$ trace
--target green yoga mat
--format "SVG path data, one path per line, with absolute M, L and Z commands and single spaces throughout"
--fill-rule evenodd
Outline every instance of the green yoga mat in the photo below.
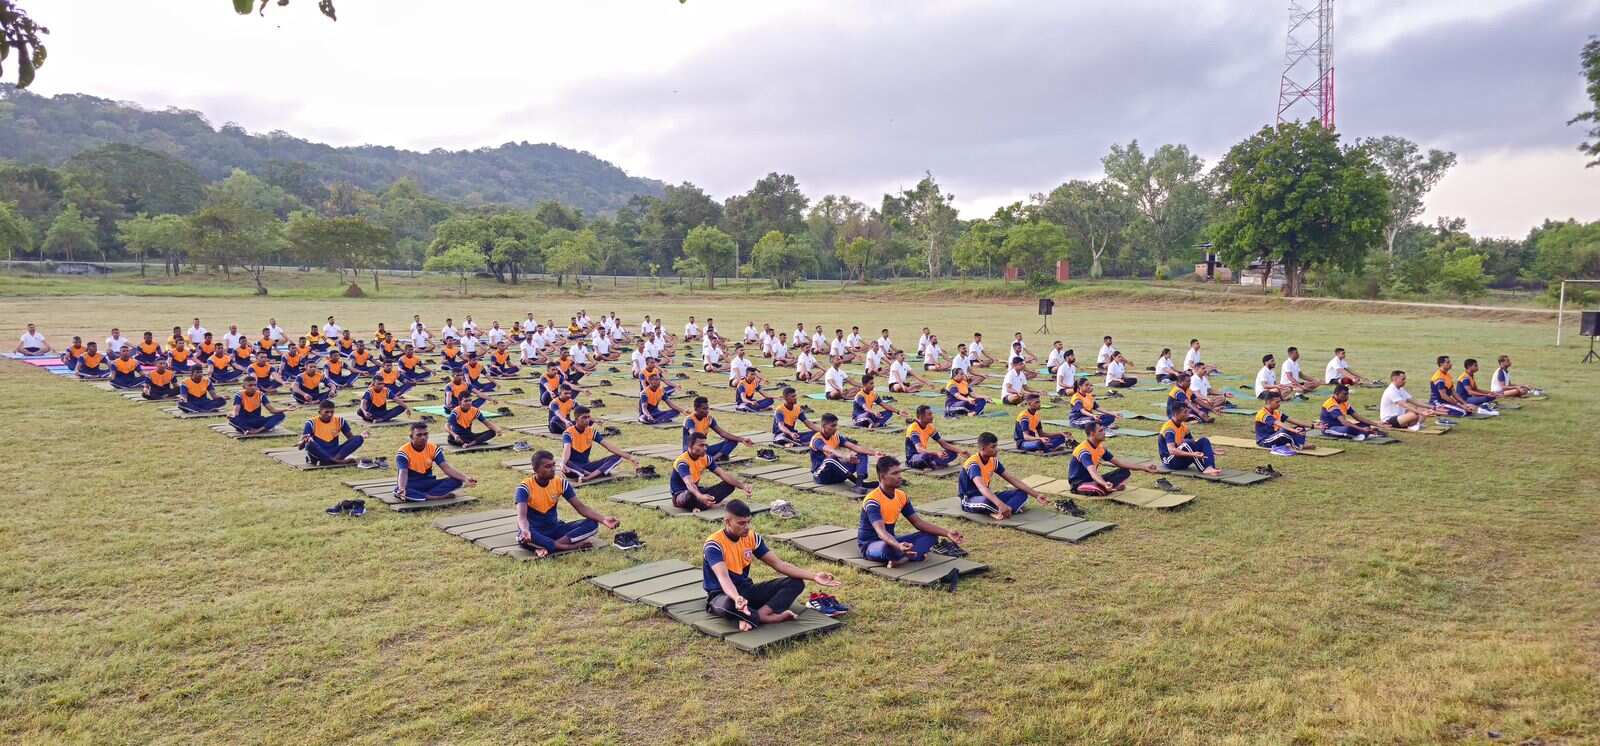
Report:
M 611 501 L 659 510 L 671 517 L 692 517 L 707 521 L 721 521 L 726 515 L 725 508 L 718 506 L 698 511 L 685 510 L 674 506 L 668 483 L 664 480 L 659 483 L 646 487 L 610 496 Z M 748 500 L 747 505 L 755 515 L 766 512 L 770 509 L 770 504 Z
M 1142 459 L 1123 459 L 1129 463 L 1138 466 L 1142 466 L 1146 464 L 1156 464 L 1159 474 L 1185 477 L 1238 486 L 1247 486 L 1270 480 L 1272 476 L 1232 469 L 1222 469 L 1221 475 L 1217 476 L 1206 475 L 1192 469 L 1173 470 L 1160 466 L 1159 462 Z
M 921 560 L 890 568 L 884 563 L 866 559 L 861 556 L 855 530 L 831 525 L 820 525 L 770 537 L 787 543 L 808 554 L 832 561 L 840 562 L 889 580 L 916 586 L 927 586 L 937 583 L 954 570 L 960 577 L 987 571 L 987 565 L 964 558 L 954 558 L 932 553 Z
M 591 578 L 589 582 L 632 603 L 640 603 L 663 610 L 668 617 L 705 635 L 721 639 L 736 648 L 748 653 L 758 653 L 773 645 L 839 629 L 844 624 L 812 610 L 796 607 L 797 618 L 793 621 L 761 626 L 746 632 L 740 632 L 736 622 L 712 615 L 706 611 L 701 569 L 680 561 L 668 560 L 644 564 L 614 573 Z
M 964 519 L 978 524 L 1019 530 L 1051 540 L 1076 543 L 1091 536 L 1114 528 L 1117 524 L 1080 518 L 1035 504 L 1028 504 L 1024 510 L 997 522 L 989 514 L 973 513 L 962 510 L 959 497 L 952 497 L 931 502 L 918 506 L 919 513 Z

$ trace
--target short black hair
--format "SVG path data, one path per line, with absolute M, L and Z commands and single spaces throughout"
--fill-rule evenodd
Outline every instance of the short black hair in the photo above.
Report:
M 749 518 L 752 514 L 751 510 L 748 505 L 739 499 L 735 498 L 727 501 L 723 504 L 725 512 L 729 515 L 740 518 Z
M 1332 393 L 1335 395 L 1342 394 L 1347 394 L 1349 391 L 1349 387 L 1344 384 L 1340 384 L 1335 386 Z
M 1273 360 L 1275 356 L 1269 353 L 1262 357 L 1262 363 L 1264 364 L 1269 361 Z
M 531 464 L 536 468 L 547 461 L 553 461 L 554 457 L 550 451 L 546 450 L 539 450 L 532 455 L 531 460 Z
M 414 422 L 410 427 L 410 431 L 414 434 L 419 430 L 426 431 L 428 428 L 428 424 L 421 422 Z
M 822 415 L 821 420 L 823 424 L 838 423 L 838 416 L 830 412 Z
M 1449 355 L 1441 355 L 1436 358 L 1436 364 L 1441 365 L 1450 360 Z
M 915 411 L 916 416 L 920 417 L 924 414 L 931 413 L 931 406 L 924 404 L 918 406 Z
M 997 436 L 991 432 L 984 432 L 979 435 L 978 440 L 979 446 L 996 445 L 998 442 Z
M 696 431 L 691 433 L 688 437 L 689 444 L 692 445 L 696 442 L 701 442 L 707 440 L 706 434 L 701 432 Z
M 1269 391 L 1264 395 L 1263 400 L 1266 402 L 1277 401 L 1281 401 L 1282 397 L 1280 393 L 1275 391 Z
M 1479 362 L 1474 358 L 1468 358 L 1463 361 L 1463 368 L 1468 368 L 1476 366 Z
M 589 408 L 582 405 L 576 405 L 573 411 L 574 418 L 581 416 L 590 414 L 591 410 Z
M 1286 351 L 1288 353 L 1294 353 L 1298 352 L 1298 348 L 1294 346 L 1289 346 Z
M 794 387 L 790 386 L 785 386 L 781 393 L 785 396 L 793 395 L 797 393 L 797 391 Z
M 702 405 L 709 405 L 709 401 L 708 397 L 702 396 L 698 396 L 693 400 L 693 404 L 696 408 Z
M 876 472 L 880 477 L 888 472 L 892 469 L 901 465 L 901 462 L 896 458 L 892 456 L 885 456 L 876 460 Z

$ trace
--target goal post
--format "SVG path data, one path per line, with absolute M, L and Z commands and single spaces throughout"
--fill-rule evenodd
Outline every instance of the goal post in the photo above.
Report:
M 1594 279 L 1562 279 L 1560 287 L 1560 298 L 1558 304 L 1558 322 L 1556 338 L 1556 347 L 1562 346 L 1562 337 L 1567 286 L 1570 284 L 1575 285 L 1600 285 L 1600 280 Z

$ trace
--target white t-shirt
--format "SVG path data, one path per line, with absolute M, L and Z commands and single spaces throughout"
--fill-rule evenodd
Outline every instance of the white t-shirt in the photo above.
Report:
M 575 363 L 579 365 L 588 365 L 590 354 L 586 345 L 582 344 L 575 344 L 570 349 L 571 356 Z
M 809 373 L 815 365 L 815 359 L 808 350 L 801 350 L 796 359 L 795 369 L 797 373 Z
M 1254 392 L 1259 397 L 1270 387 L 1274 386 L 1276 379 L 1274 376 L 1272 368 L 1263 365 L 1256 375 L 1254 383 Z
M 924 347 L 923 354 L 923 359 L 926 364 L 935 365 L 939 363 L 942 359 L 943 354 L 942 349 L 936 344 L 931 342 Z
M 1058 389 L 1070 391 L 1075 385 L 1077 372 L 1075 366 L 1067 363 L 1063 360 L 1057 368 L 1056 383 Z
M 520 322 L 522 330 L 525 334 L 534 332 L 538 328 L 539 324 L 531 317 Z
M 443 339 L 459 338 L 459 334 L 453 325 L 446 324 L 441 331 L 441 335 Z
M 186 333 L 191 344 L 199 344 L 203 342 L 207 330 L 203 327 L 191 326 Z
M 894 348 L 891 339 L 887 336 L 883 336 L 878 339 L 879 348 L 885 353 L 891 352 Z
M 1026 376 L 1013 368 L 1006 373 L 1003 384 L 1003 394 L 1008 395 L 1023 395 L 1027 382 Z
M 1107 364 L 1105 380 L 1108 386 L 1114 381 L 1124 378 L 1126 364 L 1121 362 L 1113 361 Z
M 692 322 L 685 324 L 684 331 L 684 338 L 695 337 L 700 336 L 700 330 L 698 326 Z
M 910 369 L 909 365 L 900 360 L 891 363 L 889 370 L 889 379 L 892 384 L 899 384 L 903 385 L 907 382 Z
M 829 351 L 830 355 L 842 356 L 849 353 L 849 345 L 843 338 L 836 338 L 829 344 Z
M 748 358 L 741 354 L 731 358 L 729 362 L 729 378 L 730 382 L 735 382 L 745 377 L 746 373 L 753 366 Z
M 1184 370 L 1192 370 L 1196 364 L 1203 362 L 1199 350 L 1192 347 L 1185 353 L 1184 364 Z
M 1285 384 L 1297 383 L 1300 379 L 1300 366 L 1297 360 L 1291 359 L 1286 359 L 1283 363 L 1280 369 L 1280 383 Z
M 1053 370 L 1060 366 L 1065 361 L 1065 350 L 1062 349 L 1052 348 L 1047 359 L 1046 365 L 1049 369 Z
M 869 348 L 865 354 L 865 365 L 868 370 L 878 370 L 881 366 L 883 359 L 883 354 L 879 349 Z
M 425 330 L 417 329 L 410 335 L 411 343 L 414 348 L 421 349 L 428 346 L 430 337 Z
M 969 373 L 972 365 L 972 359 L 970 355 L 958 352 L 952 359 L 951 366 L 952 371 L 960 370 L 964 373 Z
M 1348 367 L 1346 361 L 1337 357 L 1330 359 L 1325 369 L 1324 382 L 1332 383 L 1343 376 L 1344 372 Z
M 825 380 L 827 391 L 843 393 L 846 383 L 846 375 L 844 371 L 837 367 L 830 367 L 825 374 Z
M 802 328 L 797 328 L 792 337 L 792 343 L 797 346 L 804 346 L 810 344 L 810 335 Z
M 1509 369 L 1497 368 L 1491 378 L 1491 386 L 1490 391 L 1493 393 L 1500 393 L 1504 391 L 1511 382 Z
M 919 355 L 924 353 L 930 342 L 930 335 L 924 334 L 919 337 L 917 348 Z
M 1380 402 L 1380 421 L 1386 421 L 1405 412 L 1400 403 L 1412 400 L 1412 395 L 1406 390 L 1391 383 L 1383 392 Z
M 45 344 L 45 336 L 41 333 L 34 332 L 34 333 L 25 332 L 20 336 L 21 347 L 26 348 L 31 348 L 42 349 Z
M 1190 398 L 1201 397 L 1206 397 L 1210 395 L 1211 388 L 1209 380 L 1209 375 L 1205 376 L 1191 376 L 1190 381 Z
M 282 342 L 285 340 L 285 332 L 281 327 L 275 324 L 272 324 L 267 328 L 270 339 L 275 343 Z
M 604 335 L 600 335 L 593 338 L 592 342 L 596 353 L 600 355 L 609 355 L 612 343 L 610 338 Z
M 828 350 L 828 341 L 821 333 L 813 334 L 811 340 L 811 350 L 815 353 L 826 353 Z
M 507 332 L 501 328 L 497 326 L 490 328 L 487 334 L 488 341 L 492 344 L 498 345 L 501 342 L 505 341 L 508 337 Z
M 852 332 L 846 339 L 846 344 L 853 348 L 861 347 L 863 345 L 863 341 L 859 333 Z
M 1016 346 L 1015 349 L 1024 352 L 1027 350 L 1025 342 L 1021 339 L 1013 339 L 1012 344 Z M 981 348 L 981 342 L 980 345 Z
M 983 357 L 985 348 L 981 341 L 975 340 L 968 345 L 970 355 L 975 359 Z
M 479 329 L 478 324 L 470 319 L 463 322 L 462 328 L 464 332 L 475 332 Z
M 343 328 L 335 323 L 330 322 L 321 326 L 322 335 L 330 340 L 338 339 L 342 335 Z
M 722 357 L 722 348 L 715 346 L 711 346 L 703 349 L 702 354 L 704 363 L 709 364 L 715 364 L 721 361 Z
M 519 344 L 519 348 L 522 360 L 525 363 L 531 362 L 538 356 L 539 350 L 539 346 L 535 343 L 531 337 L 525 337 L 523 341 Z
M 781 357 L 785 350 L 785 346 L 778 337 L 768 337 L 763 344 L 762 348 L 764 353 L 770 356 L 777 357 Z
M 131 345 L 131 341 L 125 337 L 118 336 L 118 337 L 107 337 L 104 344 L 104 349 L 107 355 L 118 355 L 122 349 Z
M 479 347 L 479 338 L 475 335 L 469 334 L 461 339 L 462 349 L 464 353 L 475 353 Z
M 1163 375 L 1173 376 L 1176 372 L 1175 368 L 1170 356 L 1164 356 L 1157 359 L 1154 367 L 1156 376 Z
M 1102 345 L 1097 356 L 1097 365 L 1104 365 L 1109 363 L 1114 353 L 1115 349 L 1112 345 Z

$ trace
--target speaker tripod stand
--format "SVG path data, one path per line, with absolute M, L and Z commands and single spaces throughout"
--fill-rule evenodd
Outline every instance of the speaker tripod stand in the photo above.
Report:
M 1596 337 L 1590 336 L 1590 347 L 1587 355 L 1583 358 L 1582 363 L 1586 364 L 1597 361 L 1600 361 L 1600 353 L 1597 353 L 1595 349 L 1595 341 Z
M 1042 322 L 1040 327 L 1036 330 L 1035 334 L 1046 334 L 1050 333 L 1048 322 L 1050 317 L 1047 315 L 1042 317 Z

